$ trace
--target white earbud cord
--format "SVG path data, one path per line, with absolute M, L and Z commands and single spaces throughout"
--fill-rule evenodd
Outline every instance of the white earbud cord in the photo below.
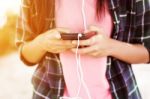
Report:
M 80 83 L 78 84 L 80 84 L 79 87 L 77 94 L 77 96 L 78 98 L 81 88 L 82 83 L 84 88 L 85 89 L 88 96 L 88 99 L 92 99 L 88 88 L 84 80 L 83 76 L 83 72 L 81 64 L 80 54 L 78 54 L 78 51 L 80 43 L 80 38 L 82 35 L 83 34 L 79 34 L 78 37 L 78 42 L 76 52 L 76 58 L 77 66 L 77 70 L 79 81 Z M 86 32 L 87 28 L 86 18 L 85 11 L 85 0 L 82 0 L 82 11 L 83 21 L 84 29 Z
M 88 96 L 88 99 L 92 99 L 90 93 L 86 84 L 83 77 L 83 71 L 81 63 L 80 54 L 78 54 L 78 50 L 80 43 L 80 38 L 82 35 L 83 34 L 79 34 L 78 37 L 78 45 L 76 51 L 76 55 L 77 67 L 77 71 L 80 83 L 77 95 L 78 98 L 81 88 L 81 83 L 83 85 L 84 89 L 85 89 Z
M 87 30 L 87 23 L 85 11 L 85 0 L 82 0 L 82 14 L 83 20 L 84 30 Z
M 79 87 L 77 93 L 76 97 L 77 96 L 78 97 L 80 93 L 82 83 L 81 80 L 82 77 L 80 76 L 82 75 L 80 71 L 80 67 L 79 69 L 81 63 L 80 62 L 80 54 L 79 56 L 78 52 L 80 41 L 80 36 L 83 36 L 79 34 L 78 35 L 78 39 L 76 51 L 76 57 L 77 69 L 77 73 L 79 81 Z
M 81 82 L 79 83 L 81 83 L 79 87 L 78 93 L 80 92 L 81 88 L 80 89 L 82 83 L 84 88 L 85 89 L 88 96 L 88 99 L 92 99 L 88 88 L 84 80 L 83 76 L 83 72 L 81 64 L 80 54 L 78 54 L 78 50 L 80 43 L 80 38 L 82 35 L 83 34 L 79 34 L 78 37 L 78 43 L 76 51 L 76 57 L 78 57 L 77 62 L 77 64 L 80 64 L 76 66 L 80 66 L 78 67 L 79 69 L 77 70 L 80 70 L 76 72 L 78 72 L 79 75 L 80 73 L 80 77 L 79 77 Z M 83 19 L 84 31 L 88 30 L 87 29 L 87 23 L 85 11 L 85 0 L 82 0 L 82 15 Z M 77 95 L 78 95 L 79 94 L 77 94 Z
M 79 96 L 81 88 L 81 86 L 83 79 L 82 81 L 83 76 L 81 75 L 83 75 L 80 67 L 81 66 L 80 59 L 80 55 L 78 53 L 79 46 L 80 40 L 80 36 L 81 38 L 82 34 L 79 34 L 78 37 L 78 41 L 77 45 L 76 52 L 75 56 L 77 65 L 77 75 L 79 80 L 79 84 L 77 93 L 75 97 L 63 97 L 65 96 L 59 98 L 62 99 L 83 99 L 80 97 Z
M 88 96 L 88 99 L 92 99 L 90 93 L 86 84 L 83 78 L 83 72 L 81 64 L 80 55 L 79 53 L 78 55 L 78 51 L 80 43 L 80 38 L 82 35 L 83 34 L 79 34 L 78 37 L 78 42 L 76 50 L 76 57 L 77 69 L 77 73 L 79 80 L 79 87 L 77 93 L 75 97 L 60 97 L 60 99 L 83 99 L 80 97 L 79 96 L 81 88 L 82 83 L 84 88 L 85 89 Z M 82 0 L 82 13 L 83 21 L 84 29 L 86 32 L 87 28 L 86 18 L 85 11 L 85 0 Z

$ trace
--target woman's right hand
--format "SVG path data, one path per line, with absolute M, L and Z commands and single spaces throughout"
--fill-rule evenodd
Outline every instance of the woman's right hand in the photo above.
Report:
M 40 47 L 40 49 L 46 52 L 56 53 L 60 53 L 67 50 L 75 47 L 76 46 L 72 44 L 71 40 L 62 40 L 60 34 L 61 32 L 65 32 L 67 33 L 70 31 L 64 28 L 56 28 L 51 30 L 44 32 L 46 33 L 41 34 L 37 37 L 34 39 L 35 44 Z

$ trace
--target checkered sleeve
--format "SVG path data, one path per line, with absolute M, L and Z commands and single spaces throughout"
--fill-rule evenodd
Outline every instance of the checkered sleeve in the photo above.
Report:
M 135 27 L 136 25 L 135 34 L 135 39 L 136 39 L 135 41 L 141 42 L 146 48 L 148 50 L 149 54 L 150 57 L 150 0 L 136 0 L 136 17 L 135 24 L 136 22 Z
M 19 48 L 20 58 L 23 62 L 24 63 L 27 65 L 35 65 L 35 64 L 28 62 L 23 56 L 21 52 L 23 45 L 23 44 L 32 40 L 35 38 L 34 33 L 35 35 L 35 31 L 33 27 L 32 26 L 31 21 L 34 15 L 33 10 L 34 12 L 33 7 L 32 0 L 22 0 L 20 8 L 20 16 L 19 14 L 16 26 L 16 37 L 15 42 L 17 47 Z
M 64 91 L 65 84 L 65 80 L 64 79 L 62 66 L 60 61 L 59 56 L 58 54 L 47 53 L 40 63 L 39 64 L 35 71 L 33 76 L 32 78 L 32 82 L 34 89 L 34 93 L 32 99 L 59 99 L 59 97 L 63 95 Z
M 135 0 L 135 18 L 134 23 L 135 23 L 134 27 L 135 27 L 134 33 L 132 34 L 131 43 L 138 44 L 143 44 L 149 53 L 149 57 L 150 55 L 150 0 Z
M 33 34 L 32 36 L 33 32 L 33 28 L 31 28 L 30 23 L 31 19 L 32 21 L 32 17 L 33 15 L 31 13 L 32 9 L 31 8 L 31 0 L 22 0 L 20 10 L 20 16 L 19 14 L 16 26 L 16 39 L 15 44 L 16 42 L 17 47 L 20 47 L 18 46 L 25 42 L 27 42 L 33 39 Z

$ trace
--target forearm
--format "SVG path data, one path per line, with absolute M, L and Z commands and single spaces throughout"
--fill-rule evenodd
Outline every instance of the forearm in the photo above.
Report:
M 21 52 L 22 56 L 27 62 L 35 64 L 39 62 L 46 52 L 46 51 L 43 50 L 39 47 L 41 46 L 37 46 L 39 45 L 33 40 L 33 41 L 26 43 L 22 46 L 22 48 Z
M 126 62 L 129 63 L 133 64 L 142 63 L 147 63 L 149 60 L 149 54 L 147 50 L 143 45 L 137 44 L 130 44 L 118 41 L 112 39 L 112 42 L 110 50 L 110 55 L 116 58 Z
M 21 51 L 22 52 L 21 56 L 22 55 L 24 59 L 25 60 L 28 62 L 33 63 L 38 63 L 47 52 L 53 53 L 57 54 L 69 49 L 73 47 L 74 47 L 71 42 L 70 40 L 61 40 L 60 33 L 58 32 L 64 32 L 68 31 L 63 28 L 58 28 L 56 29 L 49 30 L 44 33 L 42 33 L 33 40 L 31 42 L 27 43 L 24 44 Z

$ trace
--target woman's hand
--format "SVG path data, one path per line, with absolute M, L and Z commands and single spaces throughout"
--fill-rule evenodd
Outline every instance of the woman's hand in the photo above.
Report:
M 90 31 L 94 31 L 98 32 L 98 34 L 94 36 L 89 39 L 85 40 L 80 40 L 80 44 L 78 45 L 83 46 L 89 46 L 87 47 L 79 48 L 78 53 L 82 54 L 91 55 L 89 56 L 99 57 L 108 56 L 110 54 L 109 49 L 111 49 L 112 43 L 113 40 L 105 35 L 104 31 L 103 30 L 98 28 L 99 27 L 91 26 L 89 29 L 89 33 Z M 77 41 L 76 40 L 74 41 L 71 42 L 76 46 L 77 46 Z M 70 50 L 74 51 L 72 52 L 76 52 L 76 49 L 74 48 Z
M 67 50 L 72 48 L 76 46 L 72 44 L 71 41 L 72 40 L 62 40 L 60 34 L 60 32 L 66 32 L 66 33 L 70 31 L 64 28 L 55 28 L 57 29 L 53 29 L 46 32 L 38 36 L 35 40 L 36 43 L 34 44 L 38 44 L 39 47 L 44 51 L 54 53 L 60 53 Z
M 98 35 L 94 36 L 91 38 L 87 40 L 80 40 L 80 46 L 88 46 L 90 47 L 80 48 L 79 47 L 78 53 L 83 54 L 85 54 L 96 57 L 111 56 L 112 56 L 118 59 L 126 62 L 131 64 L 134 63 L 134 64 L 139 63 L 147 63 L 149 60 L 149 56 L 148 52 L 145 47 L 141 44 L 131 44 L 119 41 L 112 39 L 107 36 L 103 35 L 105 34 L 101 29 L 92 26 L 89 30 L 92 31 L 97 31 L 98 33 Z M 72 43 L 77 46 L 77 41 L 73 41 Z M 70 49 L 74 52 L 76 52 L 76 49 Z

